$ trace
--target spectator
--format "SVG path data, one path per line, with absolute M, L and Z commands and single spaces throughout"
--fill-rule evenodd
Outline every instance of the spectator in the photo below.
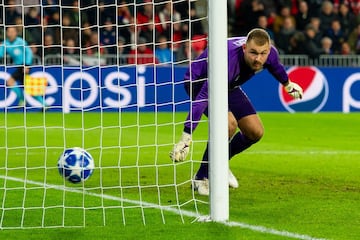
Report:
M 25 26 L 38 25 L 40 24 L 39 14 L 37 8 L 35 7 L 31 7 L 27 9 L 29 10 L 28 11 L 25 15 L 25 19 L 24 20 Z
M 304 45 L 305 37 L 303 32 L 297 31 L 290 37 L 289 41 L 289 45 L 288 52 L 290 54 L 300 55 L 298 54 L 304 54 L 303 45 Z
M 296 0 L 277 0 L 277 5 L 278 5 L 280 9 L 284 7 L 286 7 L 290 9 L 290 13 L 293 15 L 296 15 L 298 11 L 298 9 L 296 5 Z
M 33 64 L 38 65 L 42 64 L 41 63 L 42 53 L 40 49 L 41 49 L 41 46 L 34 42 L 30 42 L 32 43 L 29 43 L 29 46 L 32 52 L 33 56 Z
M 127 1 L 122 1 L 118 7 L 117 16 L 119 26 L 120 25 L 125 25 L 130 23 L 131 15 L 128 5 L 126 2 Z
M 16 18 L 22 18 L 21 14 L 17 12 L 16 7 L 15 0 L 8 0 L 6 4 L 5 5 L 5 25 L 12 25 L 16 24 L 15 21 Z
M 264 9 L 264 16 L 265 14 L 268 18 L 269 25 L 270 24 L 272 24 L 271 18 L 271 14 L 272 15 L 277 12 L 278 0 L 262 0 L 261 3 L 263 5 Z
M 55 11 L 51 17 L 44 17 L 43 20 L 43 30 L 44 34 L 50 34 L 54 36 L 54 43 L 56 44 L 60 44 L 61 42 L 61 33 L 60 14 L 58 10 L 56 13 Z
M 103 2 L 105 1 L 99 1 L 99 24 L 100 26 L 104 25 L 107 21 L 115 22 L 116 20 L 116 7 L 113 5 L 107 5 Z M 84 20 L 86 20 L 85 18 Z
M 278 0 L 275 2 L 277 2 L 276 4 L 278 5 L 279 9 L 284 8 L 282 7 L 286 7 L 290 9 L 291 10 L 293 5 L 294 4 L 292 3 L 297 1 L 289 0 Z M 293 13 L 291 13 L 295 15 L 296 13 L 297 12 Z
M 343 55 L 351 55 L 355 53 L 352 51 L 348 42 L 344 41 L 343 43 L 342 41 L 340 54 Z
M 158 40 L 158 45 L 155 50 L 155 57 L 158 59 L 159 63 L 168 63 L 168 64 L 174 61 L 176 61 L 176 59 L 173 59 L 174 57 L 173 51 L 170 49 L 168 45 L 169 45 L 167 38 L 164 36 L 160 36 Z
M 353 30 L 350 34 L 348 40 L 348 42 L 352 51 L 357 54 L 360 54 L 360 24 L 358 24 Z
M 119 60 L 118 63 L 120 65 L 126 64 L 127 63 L 127 59 L 129 52 L 129 48 L 126 44 L 126 40 L 123 37 L 119 36 L 118 38 L 117 55 Z
M 70 18 L 68 26 L 77 27 L 81 26 L 80 25 L 80 13 L 79 4 L 78 0 L 73 0 L 71 6 L 64 8 L 63 7 L 63 11 L 62 16 L 66 15 Z M 86 16 L 86 14 L 82 14 L 82 22 L 86 22 L 87 21 Z
M 273 31 L 274 29 L 275 34 L 279 33 L 280 30 L 283 25 L 283 22 L 285 18 L 290 18 L 293 23 L 294 26 L 296 26 L 295 18 L 291 15 L 290 8 L 288 6 L 284 6 L 281 8 L 280 15 L 276 16 L 274 22 L 273 27 Z
M 333 12 L 333 5 L 330 1 L 326 0 L 322 2 L 320 14 L 319 16 L 321 24 L 320 25 L 320 30 L 324 32 L 328 30 L 331 26 L 331 22 L 334 20 L 335 16 L 335 15 Z
M 191 55 L 192 53 L 190 46 L 190 41 L 187 40 L 186 39 L 178 49 L 176 53 L 176 57 L 177 61 L 178 62 L 183 64 L 185 60 L 185 63 L 188 63 L 189 60 L 193 59 Z
M 103 25 L 100 29 L 100 44 L 104 46 L 106 49 L 106 53 L 111 54 L 115 54 L 116 52 L 116 34 L 115 27 L 112 21 L 111 22 L 111 18 L 110 18 L 106 20 L 104 26 Z
M 321 7 L 323 0 L 306 0 L 308 4 L 309 9 L 309 13 L 311 17 L 319 17 L 320 15 Z
M 97 32 L 96 31 L 92 31 L 90 37 L 88 41 L 85 45 L 85 49 L 84 49 L 87 56 L 93 57 L 97 57 L 100 55 L 104 54 L 104 49 L 99 43 L 99 36 Z
M 102 56 L 104 53 L 104 49 L 99 43 L 99 36 L 97 31 L 92 31 L 90 37 L 86 43 L 85 43 L 83 59 L 82 58 L 84 66 L 102 65 L 106 64 L 106 60 Z
M 346 36 L 345 36 L 343 31 L 342 31 L 340 23 L 338 19 L 334 19 L 331 24 L 331 27 L 326 31 L 325 35 L 332 39 L 332 49 L 335 54 L 341 53 L 340 52 L 341 50 L 341 46 L 344 41 L 346 41 Z
M 158 15 L 160 22 L 162 31 L 161 33 L 167 37 L 169 40 L 171 36 L 172 26 L 171 22 L 180 22 L 181 18 L 181 16 L 179 12 L 178 13 L 174 7 L 173 9 L 173 5 L 172 1 L 169 1 L 165 3 L 162 10 L 158 13 Z
M 152 48 L 149 47 L 147 43 L 146 45 L 146 39 L 145 39 L 141 37 L 138 40 L 138 44 L 136 49 L 132 49 L 130 52 L 130 55 L 128 59 L 128 63 L 131 64 L 143 64 L 158 63 L 158 61 L 155 57 Z
M 64 65 L 75 66 L 79 66 L 81 65 L 80 58 L 80 53 L 79 49 L 76 45 L 76 41 L 74 39 L 70 38 L 66 40 L 65 43 L 63 50 L 63 61 Z
M 337 15 L 337 19 L 339 19 L 341 26 L 341 28 L 346 36 L 348 36 L 352 30 L 353 30 L 355 21 L 356 21 L 355 17 L 352 12 L 350 12 L 348 7 L 347 5 L 343 3 L 344 4 L 340 4 L 339 9 L 339 11 Z
M 272 41 L 274 41 L 274 32 L 269 28 L 268 27 L 268 18 L 264 15 L 262 15 L 258 17 L 258 23 L 257 27 L 264 29 L 269 35 Z
M 359 16 L 360 14 L 360 1 L 358 0 L 344 0 L 344 3 L 348 5 L 351 10 L 351 11 L 355 16 Z
M 159 16 L 155 15 L 154 16 L 154 12 L 153 3 L 146 1 L 146 3 L 140 10 L 137 14 L 137 22 L 138 30 L 140 31 L 140 35 L 148 40 L 148 42 L 154 42 L 153 36 L 154 37 L 155 35 L 155 39 L 158 34 L 159 34 L 163 32 L 163 30 L 160 24 L 159 23 L 160 21 Z M 154 29 L 156 29 L 155 33 Z
M 41 44 L 42 28 L 40 25 L 40 21 L 38 11 L 36 7 L 30 7 L 26 15 L 25 16 L 24 21 L 26 29 L 26 37 L 25 35 L 26 40 L 30 42 L 34 42 L 37 44 Z
M 96 27 L 89 26 L 91 25 L 90 24 L 89 22 L 85 22 L 82 26 L 81 35 L 81 46 L 84 47 L 90 42 L 90 39 L 93 31 L 91 30 Z
M 44 37 L 44 52 L 43 50 L 44 56 L 51 55 L 60 55 L 61 53 L 61 47 L 59 46 L 54 45 L 54 40 L 52 35 L 48 34 L 47 33 Z
M 311 15 L 310 17 L 308 5 L 306 1 L 305 0 L 301 0 L 299 3 L 299 10 L 295 17 L 296 23 L 296 28 L 301 31 L 305 30 L 306 25 L 310 23 Z
M 191 37 L 195 36 L 196 35 L 202 35 L 205 33 L 204 30 L 203 26 L 202 21 L 198 15 L 195 7 L 192 7 L 190 11 L 190 21 Z
M 44 16 L 48 18 L 52 16 L 54 13 L 59 11 L 59 0 L 42 0 L 42 6 L 44 6 Z
M 78 46 L 76 46 L 76 41 L 72 38 L 70 38 L 66 41 L 64 41 L 64 55 L 79 55 L 80 53 Z
M 178 50 L 181 46 L 183 38 L 183 31 L 181 31 L 185 28 L 182 28 L 182 26 L 180 22 L 177 22 L 173 24 L 172 42 L 172 48 L 174 52 L 175 56 L 176 55 Z
M 74 39 L 74 36 L 79 36 L 79 28 L 75 27 L 73 27 L 71 21 L 71 17 L 68 15 L 63 15 L 62 20 L 62 33 L 63 41 L 66 41 L 71 38 L 72 39 Z M 78 40 L 78 38 L 77 38 L 75 43 L 77 46 L 79 45 Z
M 281 26 L 281 30 L 277 33 L 275 43 L 280 53 L 285 54 L 289 53 L 289 45 L 291 36 L 296 32 L 296 29 L 293 20 L 290 16 L 283 18 L 283 25 Z
M 238 35 L 247 34 L 250 30 L 256 26 L 257 26 L 257 23 L 258 17 L 265 14 L 265 11 L 263 3 L 259 0 L 244 0 L 241 4 L 241 10 L 240 10 L 238 15 L 239 15 L 236 21 L 240 21 L 242 23 L 239 27 L 241 30 L 237 33 L 236 34 Z
M 135 38 L 137 37 L 136 26 L 135 28 L 134 18 L 130 16 L 129 21 L 127 24 L 119 24 L 118 27 L 118 35 L 124 38 L 126 43 L 135 43 Z
M 318 46 L 314 39 L 316 34 L 316 32 L 315 28 L 311 25 L 309 24 L 305 29 L 305 39 L 303 49 L 304 49 L 304 53 L 310 57 L 310 58 L 314 59 L 318 58 L 321 54 L 325 54 L 325 52 L 322 48 L 318 47 Z
M 53 12 L 51 16 L 47 17 L 46 16 L 46 20 L 47 20 L 49 25 L 60 25 L 60 11 L 58 8 L 57 11 Z
M 174 8 L 180 15 L 182 20 L 186 20 L 189 19 L 189 8 L 189 6 L 191 8 L 190 9 L 195 8 L 195 1 L 177 1 L 173 1 L 174 3 Z M 189 5 L 189 2 L 190 2 L 190 6 Z
M 128 27 L 124 27 L 120 33 L 120 35 L 126 39 L 126 42 L 131 44 L 131 48 L 132 50 L 136 49 L 136 41 L 137 41 L 139 37 L 139 33 L 137 30 L 134 20 L 134 18 L 132 18 Z M 147 41 L 146 38 L 145 41 Z
M 330 55 L 334 53 L 332 49 L 332 39 L 328 37 L 324 36 L 321 40 L 322 49 L 324 50 L 324 54 Z
M 320 28 L 320 19 L 317 17 L 312 17 L 310 20 L 310 24 L 315 31 L 315 35 L 314 40 L 318 47 L 321 47 L 321 39 L 323 38 L 324 34 L 324 33 Z

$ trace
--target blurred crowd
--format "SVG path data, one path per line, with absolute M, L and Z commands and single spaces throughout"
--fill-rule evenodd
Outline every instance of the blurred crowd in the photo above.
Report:
M 180 1 L 156 0 L 27 0 L 25 6 L 25 1 L 15 0 L 5 0 L 4 4 L 0 4 L 0 24 L 4 33 L 4 26 L 16 25 L 19 36 L 24 38 L 31 47 L 34 55 L 41 59 L 47 56 L 61 56 L 64 64 L 79 65 L 80 61 L 93 58 L 98 60 L 102 56 L 115 55 L 119 64 L 169 63 L 175 61 L 180 62 L 194 58 L 200 54 L 206 46 L 207 28 L 206 14 L 198 14 L 206 11 L 206 0 L 184 0 Z M 260 27 L 266 29 L 281 54 L 305 54 L 314 59 L 323 54 L 360 54 L 360 0 L 324 0 L 228 0 L 229 36 L 245 35 L 252 27 Z M 3 32 L 0 37 L 5 37 Z
M 196 57 L 206 46 L 206 36 L 201 19 L 197 15 L 195 4 L 187 0 L 175 2 L 171 1 L 147 0 L 89 0 L 85 1 L 71 0 L 41 0 L 28 0 L 23 7 L 22 1 L 10 0 L 5 0 L 5 4 L 0 6 L 0 24 L 4 26 L 15 25 L 18 29 L 19 36 L 24 38 L 32 48 L 34 54 L 40 58 L 50 56 L 63 56 L 64 64 L 79 65 L 79 61 L 97 59 L 101 56 L 114 55 L 119 57 L 118 64 L 168 63 L 175 61 L 181 61 Z M 1 33 L 2 38 L 6 37 Z
M 320 55 L 327 54 L 331 55 L 333 54 L 348 55 L 360 53 L 360 0 L 354 0 L 276 0 L 233 0 L 231 2 L 233 10 L 229 12 L 232 34 L 237 35 L 245 34 L 248 30 L 254 27 L 260 27 L 267 30 L 276 46 L 281 54 L 306 54 L 312 58 L 316 58 Z

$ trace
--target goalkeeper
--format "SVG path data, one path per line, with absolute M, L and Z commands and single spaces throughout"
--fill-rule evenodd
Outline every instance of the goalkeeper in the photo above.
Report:
M 229 159 L 248 148 L 253 144 L 259 141 L 263 135 L 264 129 L 261 121 L 248 97 L 243 91 L 240 86 L 244 83 L 252 78 L 255 74 L 263 69 L 267 69 L 284 87 L 287 92 L 295 99 L 301 99 L 303 92 L 300 86 L 290 81 L 284 67 L 280 62 L 277 50 L 271 45 L 269 36 L 266 31 L 256 28 L 249 32 L 246 37 L 237 37 L 228 39 L 228 116 L 229 146 Z M 191 108 L 184 126 L 184 130 L 180 140 L 174 147 L 170 153 L 171 159 L 176 162 L 185 160 L 188 153 L 191 142 L 191 135 L 196 128 L 201 118 L 202 114 L 208 116 L 208 85 L 207 76 L 208 70 L 207 61 L 208 53 L 207 48 L 191 65 L 185 75 L 185 88 L 192 100 Z M 200 167 L 197 172 L 194 179 L 193 184 L 194 189 L 201 195 L 209 195 L 208 174 L 208 146 L 204 153 Z M 229 187 L 238 188 L 238 183 L 235 177 L 229 169 Z M 241 130 L 237 132 L 237 127 Z
M 15 70 L 11 75 L 9 79 L 7 79 L 6 83 L 16 94 L 19 101 L 19 106 L 24 106 L 24 97 L 23 92 L 19 85 L 24 85 L 24 76 L 29 73 L 29 67 L 32 63 L 33 59 L 33 55 L 31 50 L 26 41 L 19 37 L 16 27 L 6 27 L 6 40 L 0 44 L 0 58 L 3 58 L 7 54 L 11 57 L 13 65 L 17 66 Z M 42 96 L 34 96 L 34 98 L 42 104 L 43 108 L 47 107 Z M 7 60 L 3 61 L 7 64 L 6 61 Z

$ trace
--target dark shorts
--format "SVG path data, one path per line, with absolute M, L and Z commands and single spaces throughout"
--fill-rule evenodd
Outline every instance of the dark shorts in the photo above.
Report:
M 17 67 L 13 73 L 12 72 L 11 77 L 15 79 L 15 81 L 16 81 L 21 85 L 25 84 L 24 83 L 24 67 Z
M 239 87 L 230 91 L 228 94 L 229 109 L 234 115 L 237 120 L 249 115 L 256 114 L 256 111 L 253 105 L 250 101 L 250 100 L 244 91 Z
M 248 97 L 244 91 L 239 87 L 238 87 L 228 92 L 228 105 L 229 111 L 231 111 L 237 120 L 238 120 L 246 116 L 256 114 L 256 111 L 253 105 Z M 192 85 L 192 89 L 191 93 L 193 93 L 191 97 L 193 101 L 194 100 L 199 92 L 202 86 L 203 82 L 202 83 L 200 82 L 196 84 L 190 84 L 189 81 L 185 83 L 185 89 L 188 95 L 190 96 L 190 85 Z M 207 117 L 208 115 L 208 109 L 207 107 L 204 113 Z

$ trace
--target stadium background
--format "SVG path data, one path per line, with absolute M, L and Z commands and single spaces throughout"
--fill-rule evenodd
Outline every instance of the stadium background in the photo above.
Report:
M 359 114 L 324 113 L 318 114 L 299 113 L 295 114 L 261 112 L 260 115 L 266 127 L 266 133 L 261 142 L 231 162 L 231 168 L 239 178 L 240 188 L 230 192 L 232 228 L 214 223 L 206 224 L 195 222 L 193 215 L 182 220 L 185 224 L 179 224 L 181 216 L 137 205 L 129 208 L 121 202 L 85 195 L 81 185 L 81 193 L 68 191 L 67 184 L 59 177 L 56 165 L 57 158 L 65 146 L 82 146 L 90 151 L 98 159 L 96 172 L 86 183 L 86 189 L 94 193 L 109 193 L 110 197 L 118 195 L 121 188 L 130 186 L 122 196 L 128 199 L 140 199 L 165 206 L 174 205 L 174 190 L 167 187 L 169 181 L 174 179 L 173 167 L 185 184 L 179 184 L 180 198 L 188 200 L 187 196 L 192 195 L 195 204 L 201 204 L 199 213 L 203 214 L 208 212 L 207 200 L 191 193 L 188 182 L 194 173 L 183 168 L 196 161 L 186 161 L 183 166 L 169 163 L 168 153 L 179 131 L 173 127 L 185 119 L 187 113 L 141 113 L 141 107 L 137 113 L 85 113 L 81 111 L 70 114 L 52 112 L 38 113 L 0 113 L 0 150 L 4 157 L 0 159 L 0 198 L 2 202 L 0 228 L 0 239 L 62 239 L 66 238 L 113 239 L 167 239 L 175 236 L 179 239 L 192 239 L 195 234 L 205 239 L 295 239 L 359 239 L 360 230 L 359 179 L 358 148 Z M 130 52 L 124 53 L 119 45 L 125 41 L 129 51 L 134 50 L 135 42 L 118 37 L 121 42 L 100 44 L 100 32 L 106 30 L 98 15 L 111 16 L 112 10 L 116 16 L 115 33 L 135 28 L 132 22 L 121 22 L 123 14 L 116 13 L 130 11 L 129 16 L 135 16 L 133 1 L 125 1 L 118 10 L 114 5 L 115 1 L 105 1 L 97 6 L 98 1 L 63 1 L 47 0 L 40 3 L 45 5 L 35 25 L 23 24 L 28 7 L 19 5 L 15 8 L 6 0 L 1 7 L 2 20 L 7 9 L 16 9 L 17 20 L 19 28 L 38 56 L 32 74 L 40 70 L 56 75 L 55 82 L 62 80 L 55 72 L 70 74 L 63 80 L 70 81 L 67 77 L 79 71 L 89 79 L 93 72 L 106 71 L 102 77 L 106 77 L 114 69 L 119 69 L 118 73 L 127 73 L 132 82 L 135 75 L 142 81 L 151 81 L 153 72 L 176 71 L 186 67 L 191 56 L 185 54 L 176 55 L 177 61 L 170 61 L 172 67 L 159 63 L 153 64 L 153 56 L 141 55 L 135 60 Z M 315 78 L 307 78 L 308 83 L 317 78 L 314 90 L 318 97 L 327 91 L 331 101 L 341 111 L 344 102 L 358 102 L 358 55 L 328 54 L 313 58 L 306 54 L 280 54 L 289 70 L 313 71 Z M 268 80 L 264 71 L 255 79 L 244 85 L 256 105 L 260 100 L 285 111 L 276 81 Z M 190 43 L 191 30 L 185 31 L 184 36 L 175 41 L 181 49 L 195 48 L 192 54 L 205 46 L 206 28 L 206 1 L 194 1 L 198 16 L 192 24 L 203 22 L 205 36 L 194 36 Z M 229 1 L 229 36 L 237 35 L 235 23 L 242 23 L 237 17 L 245 6 L 259 7 L 259 1 Z M 193 160 L 201 158 L 207 135 L 206 124 L 201 124 L 196 132 Z M 153 182 L 154 168 L 162 168 L 160 177 L 161 189 L 148 190 L 147 185 Z M 89 44 L 78 43 L 72 46 L 65 36 L 72 36 Z M 131 64 L 127 66 L 129 58 L 134 62 L 150 61 L 146 67 Z M 39 35 L 28 33 L 41 27 L 46 35 Z M 293 65 L 315 65 L 319 68 L 292 68 Z M 153 51 L 159 45 L 152 38 L 148 43 Z M 354 101 L 343 97 L 344 89 L 349 91 Z M 40 1 L 27 0 L 22 3 L 38 6 Z M 159 1 L 151 1 L 157 4 L 156 11 L 160 11 L 164 5 Z M 266 11 L 275 1 L 263 1 Z M 42 36 L 35 45 L 31 40 L 30 36 Z M 181 25 L 186 25 L 186 16 L 179 14 Z M 260 83 L 265 84 L 270 91 L 264 93 Z M 48 100 L 62 92 L 48 93 Z M 61 110 L 62 106 L 53 106 L 50 111 Z M 132 85 L 126 89 L 135 97 Z M 66 11 L 74 20 L 65 19 Z M 87 24 L 82 21 L 87 16 L 91 17 Z M 109 89 L 96 87 L 108 93 L 112 94 Z M 93 35 L 93 42 L 84 40 Z M 116 54 L 108 53 L 111 48 L 116 50 Z M 78 94 L 74 83 L 73 96 Z M 326 1 L 306 1 L 315 4 Z M 296 1 L 276 1 L 289 4 Z M 183 74 L 175 74 L 175 81 Z M 102 111 L 111 110 L 103 105 Z M 331 105 L 323 105 L 323 111 Z M 162 86 L 175 85 L 169 82 Z M 276 5 L 276 15 L 280 8 Z M 10 71 L 8 63 L 5 70 Z M 132 103 L 127 109 L 135 107 Z M 73 228 L 67 226 L 86 226 Z M 77 111 L 78 105 L 71 110 Z M 16 5 L 21 1 L 12 1 Z M 5 75 L 3 67 L 0 72 Z M 91 92 L 86 88 L 85 94 Z M 307 96 L 311 91 L 305 90 Z
M 137 92 L 135 88 L 137 72 L 133 64 L 149 64 L 145 71 L 145 80 L 147 85 L 158 82 L 170 84 L 161 87 L 147 86 L 145 104 L 170 102 L 175 95 L 175 105 L 186 98 L 185 92 L 178 85 L 172 93 L 172 71 L 176 82 L 181 80 L 188 62 L 202 52 L 207 43 L 206 1 L 180 1 L 173 3 L 162 1 L 135 1 L 118 1 L 110 0 L 100 1 L 98 9 L 94 1 L 42 1 L 43 7 L 39 7 L 40 1 L 28 1 L 22 6 L 21 1 L 7 0 L 0 10 L 2 25 L 16 25 L 21 36 L 25 38 L 31 47 L 35 58 L 31 73 L 35 75 L 42 71 L 47 73 L 50 78 L 60 86 L 67 81 L 67 76 L 77 72 L 85 72 L 97 80 L 100 71 L 100 79 L 96 81 L 96 86 L 104 89 L 101 100 L 96 96 L 85 108 L 100 109 L 93 107 L 102 105 L 102 101 L 117 91 L 109 89 L 103 82 L 108 72 L 117 71 L 117 66 L 124 66 L 118 71 L 128 74 L 130 80 L 121 82 L 122 87 L 130 94 L 132 99 L 137 99 Z M 343 91 L 344 84 L 355 72 L 359 62 L 358 51 L 360 47 L 360 21 L 358 6 L 350 1 L 321 1 L 290 1 L 284 1 L 236 0 L 228 1 L 229 36 L 244 34 L 253 27 L 263 27 L 268 31 L 275 45 L 279 50 L 283 63 L 289 67 L 293 65 L 314 65 L 324 67 L 316 70 L 323 74 L 324 81 L 319 84 L 329 84 L 325 103 L 315 111 L 357 111 L 359 95 L 357 80 L 353 81 L 348 92 Z M 266 72 L 256 77 L 261 80 L 250 82 L 244 86 L 259 111 L 284 111 L 289 110 L 284 104 L 276 87 L 276 81 L 268 81 L 269 76 Z M 16 104 L 16 99 L 5 92 L 6 71 L 11 73 L 11 69 L 2 68 L 0 81 L 1 109 Z M 60 87 L 47 94 L 47 100 L 54 110 L 59 110 L 63 104 L 62 95 Z M 109 110 L 118 110 L 132 104 L 131 100 L 125 103 L 109 106 Z M 300 49 L 296 47 L 301 39 L 314 43 L 312 47 L 302 44 Z M 329 50 L 321 43 L 324 39 L 331 39 L 332 44 Z M 309 39 L 308 32 L 314 29 L 317 30 L 315 39 Z M 69 91 L 75 101 L 81 101 L 81 95 Z M 175 23 L 171 27 L 168 21 L 172 10 Z M 172 105 L 160 108 L 159 111 L 172 111 Z M 299 108 L 303 111 L 314 111 L 315 106 Z M 187 110 L 187 104 L 178 106 L 178 111 Z M 71 105 L 67 104 L 63 112 L 70 112 Z M 258 90 L 258 81 L 267 86 Z M 343 45 L 348 45 L 350 50 L 343 52 Z M 336 22 L 340 23 L 340 29 L 335 31 Z M 156 91 L 160 93 L 158 99 L 153 98 Z M 37 105 L 29 96 L 28 103 Z M 73 88 L 80 84 L 74 81 Z M 346 101 L 352 102 L 347 108 Z M 145 108 L 146 112 L 155 108 Z M 315 98 L 308 101 L 320 101 Z M 274 99 L 270 105 L 268 99 Z M 78 80 L 83 77 L 77 74 Z M 189 21 L 189 5 L 191 9 Z M 1 59 L 5 62 L 11 59 Z M 94 69 L 90 67 L 100 65 Z

